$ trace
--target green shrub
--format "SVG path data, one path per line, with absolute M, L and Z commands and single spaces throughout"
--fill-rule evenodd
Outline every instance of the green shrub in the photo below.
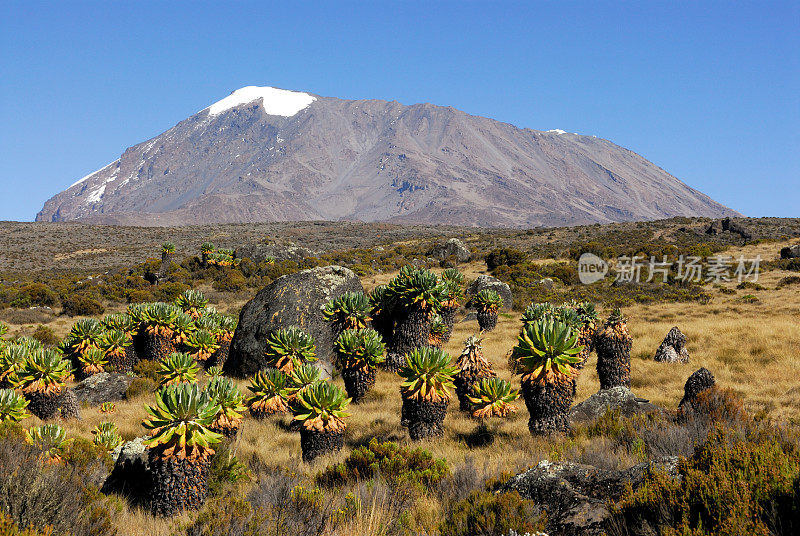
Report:
M 247 466 L 235 457 L 228 447 L 223 444 L 215 449 L 215 454 L 213 458 L 209 478 L 209 493 L 213 496 L 220 496 L 226 485 L 248 480 L 251 478 Z
M 158 387 L 158 382 L 150 378 L 134 378 L 128 387 L 125 393 L 125 398 L 128 400 L 132 400 L 140 396 L 152 394 Z
M 718 426 L 690 458 L 682 459 L 678 465 L 679 479 L 659 473 L 649 475 L 642 486 L 635 491 L 629 489 L 613 509 L 618 533 L 626 533 L 626 526 L 640 526 L 643 519 L 660 528 L 662 533 L 668 535 L 689 534 L 694 535 L 797 534 L 800 528 L 797 506 L 800 502 L 800 454 L 796 437 L 789 439 L 774 431 L 752 430 L 744 433 Z
M 130 303 L 149 303 L 157 301 L 154 294 L 148 290 L 137 289 L 135 290 L 130 290 L 125 292 L 126 300 Z
M 47 326 L 40 324 L 36 329 L 31 336 L 41 342 L 46 346 L 54 346 L 58 344 L 60 340 L 56 335 L 53 329 Z
M 152 291 L 152 295 L 155 297 L 156 301 L 172 303 L 177 297 L 190 288 L 190 286 L 180 282 L 166 282 L 156 286 Z
M 328 466 L 318 477 L 318 481 L 321 485 L 334 486 L 375 478 L 381 476 L 389 482 L 400 484 L 409 484 L 424 490 L 438 483 L 451 473 L 445 459 L 435 459 L 431 453 L 421 448 L 411 449 L 407 447 L 401 447 L 392 442 L 381 443 L 374 437 L 367 446 L 362 446 L 354 450 L 343 462 Z
M 139 377 L 153 380 L 157 382 L 160 380 L 160 376 L 158 372 L 161 368 L 161 364 L 157 361 L 153 360 L 141 360 L 133 365 L 133 372 Z
M 247 287 L 247 280 L 243 274 L 237 269 L 231 269 L 227 270 L 223 270 L 215 279 L 212 286 L 215 290 L 222 292 L 237 292 L 243 290 Z
M 533 534 L 544 529 L 545 517 L 538 515 L 536 505 L 533 501 L 524 499 L 516 491 L 498 494 L 484 491 L 473 491 L 467 498 L 454 504 L 449 510 L 444 521 L 440 525 L 441 536 L 493 536 L 505 534 L 512 530 L 520 534 L 529 533 Z
M 63 314 L 70 316 L 96 316 L 104 313 L 104 307 L 94 298 L 86 294 L 80 293 L 71 293 L 62 299 Z
M 489 270 L 493 271 L 500 266 L 512 266 L 523 262 L 527 257 L 527 253 L 511 248 L 499 248 L 491 251 L 486 257 L 486 263 Z

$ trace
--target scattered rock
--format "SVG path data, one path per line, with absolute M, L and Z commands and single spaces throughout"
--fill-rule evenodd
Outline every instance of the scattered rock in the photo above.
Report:
M 643 399 L 637 398 L 631 390 L 623 386 L 619 386 L 604 390 L 601 390 L 575 406 L 570 410 L 569 419 L 572 424 L 584 424 L 593 422 L 609 410 L 619 410 L 622 417 L 628 417 L 638 414 L 644 414 L 654 412 L 665 413 L 666 410 Z
M 705 368 L 700 368 L 691 375 L 686 381 L 684 389 L 684 396 L 679 404 L 679 409 L 683 411 L 694 409 L 697 398 L 699 394 L 707 389 L 714 387 L 715 383 L 715 379 L 712 373 Z
M 539 283 L 543 288 L 547 290 L 551 290 L 554 286 L 554 280 L 551 278 L 544 278 L 539 281 Z
M 435 246 L 430 253 L 431 256 L 437 260 L 444 260 L 452 257 L 456 259 L 457 262 L 462 263 L 466 262 L 470 259 L 471 253 L 470 251 L 462 241 L 456 238 L 452 238 L 443 243 Z
M 658 362 L 679 363 L 685 364 L 689 362 L 689 354 L 686 345 L 686 336 L 680 331 L 678 327 L 673 327 L 668 333 L 655 353 L 654 360 Z
M 712 221 L 708 228 L 706 229 L 705 233 L 709 235 L 715 235 L 721 232 L 721 227 L 719 222 L 717 221 Z
M 267 365 L 264 356 L 267 336 L 273 331 L 295 325 L 305 330 L 314 337 L 320 367 L 330 372 L 330 364 L 333 353 L 333 333 L 329 324 L 322 319 L 322 308 L 326 302 L 347 292 L 364 292 L 360 279 L 350 270 L 339 266 L 325 266 L 280 277 L 262 290 L 241 309 L 238 326 L 232 339 L 229 357 L 223 366 L 226 372 L 240 377 L 249 376 Z
M 134 378 L 124 374 L 105 372 L 93 375 L 83 380 L 74 388 L 78 401 L 94 406 L 102 404 L 106 402 L 113 402 L 125 399 L 125 393 Z
M 152 484 L 147 452 L 147 447 L 143 444 L 147 437 L 138 437 L 121 445 L 112 451 L 111 456 L 115 463 L 114 467 L 102 487 L 103 493 L 115 492 L 130 497 L 134 503 L 145 503 Z
M 545 460 L 533 468 L 512 478 L 499 488 L 498 492 L 518 491 L 522 497 L 535 501 L 541 509 L 547 512 L 548 520 L 546 530 L 551 534 L 567 536 L 599 536 L 607 533 L 611 514 L 608 507 L 609 501 L 618 500 L 629 483 L 635 491 L 643 483 L 646 476 L 654 469 L 677 478 L 678 457 L 665 457 L 649 462 L 636 465 L 625 471 L 602 470 L 592 466 L 573 463 L 553 463 Z M 658 533 L 651 527 L 642 526 L 639 535 Z
M 785 259 L 800 258 L 800 244 L 791 246 L 785 247 L 780 250 L 780 258 Z
M 483 289 L 491 289 L 498 293 L 503 300 L 503 305 L 502 310 L 507 311 L 511 310 L 513 303 L 513 297 L 509 286 L 505 283 L 494 277 L 487 275 L 481 275 L 467 288 L 467 295 L 470 299 Z
M 470 311 L 472 312 L 467 312 L 460 322 L 464 323 L 467 322 L 476 322 L 477 320 L 477 312 L 475 311 Z
M 732 220 L 728 217 L 721 221 L 722 230 L 725 231 L 740 235 L 743 239 L 748 240 L 752 239 L 752 234 L 740 224 Z

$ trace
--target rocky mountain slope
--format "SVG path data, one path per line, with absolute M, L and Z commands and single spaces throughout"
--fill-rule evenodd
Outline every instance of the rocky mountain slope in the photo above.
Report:
M 471 115 L 449 107 L 370 100 L 351 101 L 277 89 L 250 87 L 240 89 L 156 137 L 127 149 L 119 159 L 79 181 L 46 202 L 36 221 L 72 221 L 141 225 L 172 225 L 226 222 L 341 220 L 412 222 L 476 226 L 536 227 L 658 219 L 676 216 L 732 217 L 738 214 L 693 189 L 639 155 L 603 139 L 559 131 L 537 131 Z

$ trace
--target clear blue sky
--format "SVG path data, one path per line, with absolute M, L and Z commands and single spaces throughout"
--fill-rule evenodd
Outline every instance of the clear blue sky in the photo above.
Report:
M 154 136 L 242 86 L 267 85 L 350 99 L 371 98 L 446 105 L 533 129 L 561 129 L 602 137 L 636 151 L 695 188 L 747 215 L 800 216 L 800 2 L 596 2 L 446 2 L 431 0 L 420 2 L 218 2 L 76 1 L 48 3 L 2 0 L 0 9 L 0 219 L 31 220 L 47 198 L 116 158 L 128 147 Z

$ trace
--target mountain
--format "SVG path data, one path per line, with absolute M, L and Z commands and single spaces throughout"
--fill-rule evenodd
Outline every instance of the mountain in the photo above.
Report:
M 404 105 L 380 100 L 345 100 L 273 88 L 244 87 L 152 139 L 127 149 L 118 160 L 83 178 L 45 203 L 35 220 L 144 225 L 172 225 L 226 222 L 345 220 L 438 223 L 461 225 L 520 227 L 573 225 L 690 216 L 722 217 L 739 215 L 685 184 L 641 156 L 601 138 L 564 132 L 531 130 L 431 104 Z

